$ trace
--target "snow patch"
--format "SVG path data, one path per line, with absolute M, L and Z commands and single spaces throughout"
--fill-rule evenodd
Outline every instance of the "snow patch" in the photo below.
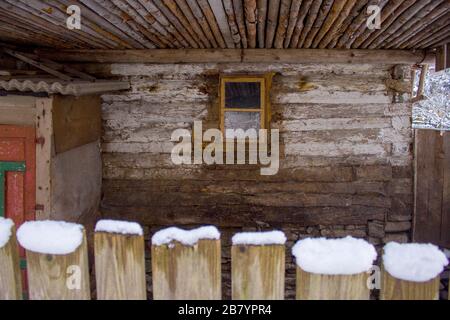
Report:
M 196 244 L 200 239 L 210 239 L 215 240 L 220 239 L 220 233 L 216 227 L 212 226 L 204 226 L 199 228 L 190 230 L 185 230 L 175 227 L 170 227 L 159 231 L 154 234 L 152 238 L 152 244 L 158 246 L 162 245 L 169 244 L 174 241 L 177 241 L 185 245 L 192 246 Z
M 390 242 L 384 246 L 383 265 L 386 271 L 392 276 L 402 280 L 418 282 L 425 282 L 434 278 L 440 274 L 448 263 L 447 257 L 445 255 L 438 247 L 432 244 L 416 244 L 418 243 L 401 244 L 394 242 Z
M 373 245 L 362 239 L 358 239 L 348 236 L 348 237 L 337 239 L 315 238 L 309 238 L 298 241 L 292 249 L 292 254 L 295 256 L 297 265 L 303 270 L 311 273 L 333 275 L 351 275 L 369 271 L 370 270 L 377 255 L 376 251 Z
M 23 223 L 17 232 L 17 237 L 21 246 L 27 250 L 39 253 L 61 255 L 72 253 L 81 245 L 83 238 L 83 226 L 79 224 L 57 221 L 44 220 L 42 221 L 31 221 Z
M 266 232 L 244 232 L 235 234 L 232 238 L 232 244 L 235 245 L 284 245 L 286 241 L 286 237 L 284 233 L 280 231 L 268 231 Z
M 100 220 L 96 223 L 95 232 L 102 232 L 122 234 L 131 235 L 137 235 L 142 236 L 143 232 L 142 228 L 138 223 L 134 222 L 123 221 L 115 220 L 104 219 Z
M 12 227 L 14 226 L 14 222 L 10 219 L 6 219 L 2 217 L 0 217 L 0 248 L 4 247 L 8 242 L 12 234 Z

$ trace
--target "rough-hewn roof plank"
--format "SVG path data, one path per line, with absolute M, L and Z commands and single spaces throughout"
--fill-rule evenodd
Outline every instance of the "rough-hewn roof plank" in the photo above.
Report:
M 449 0 L 80 0 L 76 2 L 68 0 L 2 0 L 0 4 L 0 41 L 16 44 L 58 48 L 109 49 L 140 49 L 223 48 L 250 48 L 271 49 L 292 48 L 401 49 L 425 48 L 430 49 L 450 36 L 447 29 L 450 4 Z M 82 12 L 82 28 L 70 30 L 66 25 L 68 14 L 65 9 L 72 4 L 78 4 Z M 369 28 L 367 24 L 372 14 L 368 6 L 378 6 L 381 10 L 381 28 Z

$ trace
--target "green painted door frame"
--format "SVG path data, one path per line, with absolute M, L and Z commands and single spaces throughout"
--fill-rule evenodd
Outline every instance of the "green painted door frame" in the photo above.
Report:
M 5 217 L 5 201 L 6 183 L 5 179 L 6 175 L 6 172 L 25 172 L 26 167 L 25 162 L 18 162 L 0 161 L 0 217 Z

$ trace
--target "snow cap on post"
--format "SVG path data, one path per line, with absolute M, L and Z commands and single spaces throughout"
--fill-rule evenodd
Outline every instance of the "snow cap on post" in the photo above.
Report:
M 57 221 L 44 220 L 42 221 L 30 221 L 23 223 L 17 232 L 17 237 L 21 246 L 27 250 L 38 253 L 48 254 L 63 255 L 73 253 L 81 244 L 83 240 L 83 233 L 84 227 L 79 224 Z
M 220 239 L 220 233 L 216 227 L 212 226 L 204 226 L 194 229 L 190 230 L 186 230 L 175 227 L 170 227 L 159 231 L 154 234 L 152 238 L 152 245 L 159 246 L 169 244 L 174 241 L 177 241 L 184 245 L 191 246 L 195 245 L 199 240 L 203 239 L 216 240 Z
M 281 231 L 268 231 L 264 232 L 243 232 L 235 234 L 232 238 L 232 244 L 235 245 L 284 245 L 286 241 L 286 235 Z
M 10 219 L 6 219 L 2 217 L 0 217 L 0 248 L 4 247 L 8 242 L 12 234 L 12 227 L 14 226 L 14 222 Z
M 373 263 L 377 256 L 374 246 L 362 239 L 358 239 L 348 236 L 348 237 L 336 239 L 318 238 L 308 238 L 298 241 L 292 249 L 292 254 L 295 256 L 297 265 L 303 270 L 310 273 L 330 275 L 351 275 L 369 271 L 372 267 Z
M 416 244 L 418 243 L 401 244 L 394 242 L 390 242 L 383 247 L 383 265 L 386 271 L 392 276 L 398 279 L 416 282 L 425 282 L 431 280 L 440 274 L 448 264 L 447 256 L 436 246 L 432 244 Z
M 143 232 L 142 228 L 138 223 L 134 222 L 123 221 L 115 220 L 104 219 L 100 220 L 96 223 L 95 232 L 101 232 L 121 234 L 128 235 L 135 235 L 142 236 Z

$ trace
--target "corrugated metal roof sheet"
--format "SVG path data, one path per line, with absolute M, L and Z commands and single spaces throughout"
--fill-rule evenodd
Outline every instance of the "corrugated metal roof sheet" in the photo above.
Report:
M 130 88 L 129 82 L 119 81 L 99 80 L 94 82 L 86 81 L 76 81 L 68 82 L 57 79 L 11 79 L 9 80 L 0 80 L 0 88 L 7 91 L 36 92 L 34 93 L 43 92 L 50 94 L 75 95 L 76 96 L 101 93 L 118 90 L 125 90 Z

